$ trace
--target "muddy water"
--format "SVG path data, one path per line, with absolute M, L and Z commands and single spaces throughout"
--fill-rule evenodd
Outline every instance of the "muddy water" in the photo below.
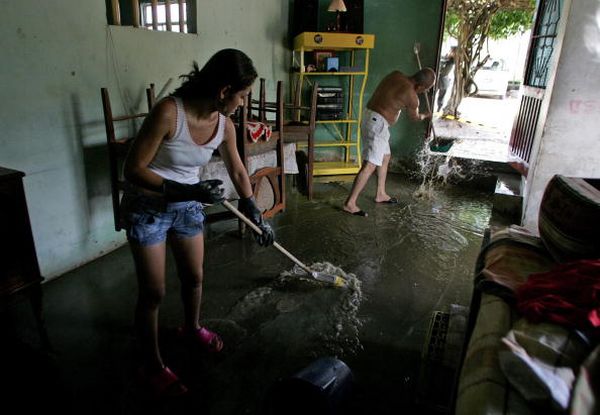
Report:
M 341 212 L 340 207 L 351 186 L 347 178 L 317 184 L 314 201 L 308 201 L 294 191 L 289 192 L 287 212 L 274 220 L 278 240 L 284 247 L 316 269 L 342 275 L 351 283 L 344 289 L 327 286 L 305 277 L 289 260 L 276 250 L 259 248 L 248 238 L 239 241 L 234 235 L 235 225 L 217 225 L 231 229 L 217 229 L 207 242 L 205 297 L 203 305 L 204 323 L 222 332 L 227 347 L 220 357 L 202 362 L 200 384 L 213 414 L 261 413 L 261 404 L 274 382 L 292 374 L 320 356 L 335 356 L 345 361 L 355 374 L 357 386 L 349 413 L 396 413 L 399 407 L 410 409 L 416 395 L 418 368 L 432 311 L 448 311 L 450 304 L 468 305 L 474 264 L 490 214 L 491 193 L 445 184 L 431 187 L 427 197 L 414 197 L 421 183 L 408 181 L 403 177 L 391 175 L 388 180 L 388 192 L 400 200 L 398 205 L 375 204 L 372 200 L 374 193 L 374 179 L 370 182 L 359 201 L 360 206 L 370 214 L 366 219 Z

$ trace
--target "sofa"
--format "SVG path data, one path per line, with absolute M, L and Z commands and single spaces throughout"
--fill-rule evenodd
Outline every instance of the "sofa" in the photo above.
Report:
M 542 199 L 538 221 L 538 233 L 516 225 L 501 227 L 489 226 L 476 265 L 473 291 L 455 394 L 454 407 L 456 415 L 491 414 L 568 414 L 588 415 L 600 413 L 600 242 L 600 180 L 555 175 L 548 183 Z

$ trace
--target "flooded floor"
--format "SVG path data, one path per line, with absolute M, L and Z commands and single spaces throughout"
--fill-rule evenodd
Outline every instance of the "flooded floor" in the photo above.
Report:
M 273 248 L 259 248 L 250 237 L 238 238 L 236 221 L 216 223 L 208 229 L 202 323 L 220 332 L 226 347 L 218 356 L 194 353 L 175 339 L 172 331 L 183 321 L 173 264 L 169 257 L 168 295 L 160 312 L 162 347 L 167 363 L 192 390 L 186 400 L 158 404 L 145 398 L 135 385 L 135 345 L 131 328 L 136 292 L 133 264 L 126 246 L 43 286 L 46 324 L 56 352 L 45 365 L 48 369 L 32 377 L 40 367 L 18 364 L 24 379 L 36 379 L 27 389 L 27 397 L 39 386 L 46 407 L 55 406 L 65 413 L 126 413 L 265 414 L 265 402 L 277 381 L 291 376 L 321 356 L 334 356 L 346 363 L 354 375 L 353 391 L 345 401 L 344 414 L 426 413 L 419 402 L 427 399 L 419 385 L 422 356 L 433 311 L 448 311 L 452 304 L 469 306 L 474 265 L 491 212 L 492 191 L 449 185 L 435 191 L 431 198 L 413 198 L 420 183 L 407 181 L 403 176 L 389 175 L 387 192 L 401 200 L 397 205 L 375 204 L 373 178 L 358 203 L 370 215 L 364 219 L 339 210 L 351 186 L 350 177 L 319 179 L 312 202 L 292 188 L 288 188 L 288 209 L 272 221 L 280 244 L 303 261 L 322 270 L 336 271 L 352 282 L 347 288 L 334 288 L 294 274 L 293 262 Z M 22 322 L 16 331 L 32 326 L 27 303 L 16 306 Z M 25 331 L 25 341 L 13 351 L 17 356 L 36 349 L 22 346 L 36 341 L 34 330 Z

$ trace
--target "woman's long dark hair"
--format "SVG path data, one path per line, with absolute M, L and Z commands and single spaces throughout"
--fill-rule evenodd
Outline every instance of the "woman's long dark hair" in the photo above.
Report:
M 223 49 L 212 56 L 204 66 L 200 70 L 196 62 L 193 63 L 193 69 L 189 74 L 181 76 L 184 80 L 180 87 L 175 90 L 172 95 L 185 99 L 207 98 L 217 100 L 219 99 L 219 92 L 225 87 L 230 86 L 230 92 L 235 93 L 251 86 L 257 77 L 257 73 L 252 61 L 245 53 L 236 49 Z

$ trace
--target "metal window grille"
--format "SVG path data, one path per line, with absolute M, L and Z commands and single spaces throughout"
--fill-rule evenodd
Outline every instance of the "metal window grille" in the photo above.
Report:
M 146 4 L 142 5 L 141 23 L 143 27 L 151 30 L 181 32 L 188 33 L 185 10 L 186 5 L 185 1 L 179 2 L 172 2 L 167 0 L 162 2 L 154 1 L 150 4 Z M 183 14 L 181 11 L 183 8 Z
M 530 69 L 527 73 L 525 84 L 531 86 L 541 88 L 545 88 L 548 80 L 550 59 L 553 53 L 555 41 L 558 31 L 558 24 L 560 20 L 562 5 L 562 0 L 544 0 L 541 6 L 538 10 L 539 16 L 532 35 L 532 48 L 529 59 Z
M 189 33 L 187 18 L 189 3 L 184 0 L 153 0 L 147 1 L 141 0 L 129 0 L 131 3 L 131 25 L 135 27 L 142 27 L 150 30 L 161 31 L 168 31 L 185 33 Z M 118 25 L 122 25 L 122 17 L 120 4 L 125 0 L 111 0 L 113 24 Z

